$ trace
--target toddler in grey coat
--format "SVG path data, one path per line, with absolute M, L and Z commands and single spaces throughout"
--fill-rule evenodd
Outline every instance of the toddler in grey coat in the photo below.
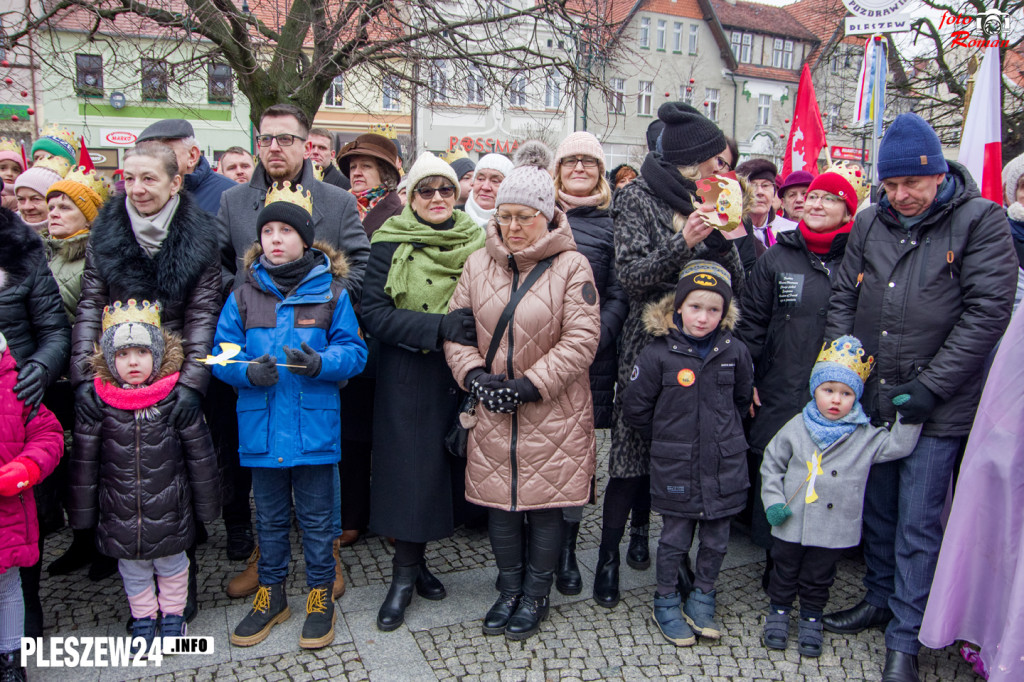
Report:
M 800 598 L 798 649 L 802 656 L 820 657 L 822 644 L 822 617 L 842 549 L 857 545 L 860 539 L 864 492 L 872 464 L 904 458 L 914 450 L 922 427 L 897 421 L 891 430 L 871 425 L 859 402 L 874 360 L 866 355 L 858 338 L 843 336 L 823 348 L 811 373 L 810 390 L 812 397 L 801 413 L 789 421 L 768 444 L 761 467 L 762 485 L 761 496 L 774 539 L 771 554 L 774 562 L 767 591 L 770 601 L 763 637 L 765 646 L 775 649 L 787 648 L 791 609 L 796 595 Z M 898 405 L 901 396 L 892 399 Z

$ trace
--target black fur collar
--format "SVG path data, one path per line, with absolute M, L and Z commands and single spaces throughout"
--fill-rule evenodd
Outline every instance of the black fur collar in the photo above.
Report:
M 126 296 L 167 302 L 186 300 L 205 269 L 217 259 L 219 250 L 217 229 L 213 218 L 198 207 L 188 193 L 180 193 L 180 203 L 170 223 L 167 237 L 154 258 L 149 257 L 139 245 L 132 228 L 124 196 L 115 196 L 103 206 L 91 230 L 90 246 L 94 265 L 106 281 L 125 290 Z
M 38 258 L 45 257 L 42 240 L 34 230 L 24 223 L 18 215 L 6 208 L 0 208 L 0 270 L 4 271 L 3 289 L 20 282 L 26 277 Z

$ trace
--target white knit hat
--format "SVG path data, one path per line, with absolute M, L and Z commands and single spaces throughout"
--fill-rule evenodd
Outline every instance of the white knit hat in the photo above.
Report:
M 491 153 L 482 157 L 477 163 L 475 168 L 475 172 L 479 172 L 482 170 L 494 170 L 506 177 L 511 174 L 515 166 L 513 162 L 506 156 L 495 153 Z
M 604 174 L 606 164 L 603 149 L 598 139 L 591 133 L 584 131 L 578 131 L 571 134 L 558 146 L 555 156 L 554 165 L 558 166 L 564 158 L 571 156 L 589 156 L 598 159 L 600 174 Z
M 1002 175 L 1004 183 L 1004 191 L 1005 205 L 1009 206 L 1016 202 L 1016 188 L 1022 174 L 1024 174 L 1024 153 L 1010 161 L 1003 169 Z
M 518 150 L 516 156 L 516 166 L 512 172 L 507 175 L 499 187 L 495 202 L 496 207 L 505 204 L 518 204 L 540 210 L 549 222 L 553 219 L 555 207 L 555 193 L 553 179 L 548 169 L 551 165 L 552 157 L 551 151 L 541 142 L 534 140 L 524 143 Z
M 424 151 L 417 158 L 412 167 L 405 176 L 407 180 L 407 192 L 411 198 L 412 193 L 423 179 L 434 176 L 440 176 L 448 179 L 455 188 L 455 197 L 457 202 L 460 194 L 459 180 L 453 168 L 447 163 L 428 151 Z

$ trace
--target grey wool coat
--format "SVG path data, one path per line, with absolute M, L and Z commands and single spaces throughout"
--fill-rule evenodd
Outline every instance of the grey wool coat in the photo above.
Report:
M 645 307 L 674 291 L 683 265 L 695 258 L 712 260 L 722 264 L 730 272 L 734 297 L 739 297 L 744 281 L 743 267 L 733 242 L 710 238 L 690 249 L 673 223 L 674 209 L 664 200 L 658 197 L 649 183 L 641 176 L 617 192 L 612 209 L 614 224 L 615 272 L 628 298 L 629 310 L 621 333 L 617 382 L 618 387 L 627 387 L 636 358 L 653 337 L 645 327 L 643 318 Z M 627 478 L 648 475 L 650 467 L 650 440 L 623 420 L 620 392 L 613 405 L 612 441 L 609 458 L 609 472 L 612 477 Z
M 811 437 L 801 413 L 791 418 L 767 446 L 760 471 L 762 479 L 761 495 L 765 509 L 794 497 L 789 505 L 793 515 L 771 530 L 772 535 L 782 540 L 807 546 L 830 548 L 843 548 L 858 545 L 861 535 L 863 504 L 868 475 L 873 464 L 905 458 L 915 449 L 923 425 L 908 425 L 898 420 L 891 430 L 864 424 L 850 434 L 839 439 L 821 453 L 821 473 L 817 474 L 814 489 L 819 498 L 809 504 L 804 500 L 808 491 L 809 460 L 819 449 Z
M 345 254 L 351 270 L 344 283 L 354 303 L 358 301 L 369 252 L 369 240 L 360 221 L 354 197 L 349 193 L 335 186 L 316 180 L 310 160 L 305 160 L 299 182 L 303 188 L 311 193 L 315 239 L 326 242 Z M 217 219 L 225 284 L 233 288 L 243 283 L 245 278 L 244 257 L 250 246 L 257 241 L 256 226 L 257 215 L 264 205 L 269 185 L 268 177 L 261 166 L 257 167 L 250 182 L 227 190 L 221 196 Z

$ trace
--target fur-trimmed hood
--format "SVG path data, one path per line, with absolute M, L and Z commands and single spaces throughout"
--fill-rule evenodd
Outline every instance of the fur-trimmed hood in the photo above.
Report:
M 55 238 L 50 236 L 48 232 L 44 232 L 41 236 L 45 245 L 52 257 L 60 257 L 67 262 L 75 262 L 84 259 L 89 241 L 91 232 L 87 232 L 67 238 Z
M 45 258 L 44 245 L 38 234 L 33 230 L 15 213 L 5 208 L 0 208 L 0 290 L 21 282 L 31 270 L 37 258 Z
M 172 374 L 179 371 L 182 367 L 184 362 L 184 351 L 180 337 L 176 334 L 165 329 L 161 329 L 165 346 L 162 363 L 155 377 L 146 384 L 151 384 Z M 106 383 L 120 386 L 108 366 L 101 347 L 97 349 L 90 360 L 90 364 L 97 378 Z
M 659 300 L 648 304 L 644 311 L 643 321 L 646 331 L 656 337 L 666 336 L 673 330 L 677 329 L 673 319 L 675 311 L 673 306 L 675 293 L 671 292 Z M 740 310 L 735 296 L 731 301 L 728 309 L 721 321 L 719 328 L 732 332 L 739 320 Z
M 133 231 L 124 196 L 116 196 L 105 203 L 92 227 L 90 243 L 93 263 L 105 281 L 118 284 L 127 294 L 124 298 L 155 300 L 165 302 L 186 300 L 204 272 L 220 256 L 219 239 L 214 218 L 198 207 L 188 192 L 181 192 L 179 205 L 169 223 L 167 237 L 154 257 L 148 256 L 139 244 Z
M 333 278 L 338 279 L 348 277 L 350 270 L 348 261 L 344 253 L 325 241 L 315 240 L 312 248 L 323 253 L 327 259 Z M 246 272 L 250 271 L 252 267 L 264 253 L 260 242 L 254 242 L 246 252 L 244 258 L 244 267 Z

